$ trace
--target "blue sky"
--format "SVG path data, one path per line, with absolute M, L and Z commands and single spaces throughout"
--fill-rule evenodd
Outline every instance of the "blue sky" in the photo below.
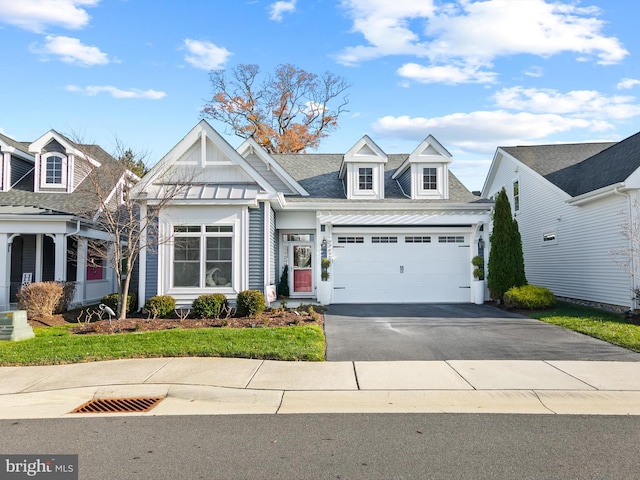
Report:
M 153 165 L 201 119 L 201 108 L 212 93 L 207 73 L 213 68 L 231 68 L 240 63 L 256 63 L 267 73 L 280 64 L 290 63 L 314 73 L 334 72 L 351 83 L 348 112 L 341 117 L 339 129 L 323 142 L 318 152 L 343 153 L 366 133 L 387 153 L 409 153 L 431 133 L 454 155 L 451 169 L 472 191 L 481 188 L 496 146 L 619 140 L 640 131 L 640 56 L 637 28 L 640 6 L 638 0 L 595 0 L 546 2 L 542 0 L 284 0 L 0 0 L 0 49 L 3 66 L 0 70 L 0 132 L 20 141 L 32 141 L 50 129 L 114 150 L 116 137 L 122 144 L 148 153 L 148 162 Z M 242 140 L 225 136 L 235 148 Z M 210 123 L 223 134 L 224 125 Z

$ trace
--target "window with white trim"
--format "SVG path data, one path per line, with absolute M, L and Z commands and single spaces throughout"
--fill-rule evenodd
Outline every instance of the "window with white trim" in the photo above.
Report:
M 358 171 L 358 186 L 359 190 L 373 190 L 373 168 L 369 167 L 360 167 Z
M 519 181 L 517 180 L 513 182 L 513 191 L 514 207 L 514 211 L 518 211 L 520 202 L 519 197 Z
M 67 158 L 63 154 L 56 152 L 45 154 L 41 156 L 41 186 L 46 187 L 62 187 L 66 188 L 67 171 Z
M 543 245 L 557 244 L 557 236 L 555 231 L 546 231 L 548 232 L 543 232 L 542 237 L 542 241 Z
M 231 287 L 233 274 L 233 227 L 228 225 L 184 225 L 174 226 L 173 257 L 173 270 L 172 287 L 212 288 L 218 287 Z
M 423 182 L 422 182 L 424 190 L 437 190 L 438 186 L 437 185 L 437 168 L 431 167 L 424 167 L 423 170 L 423 177 L 422 175 Z

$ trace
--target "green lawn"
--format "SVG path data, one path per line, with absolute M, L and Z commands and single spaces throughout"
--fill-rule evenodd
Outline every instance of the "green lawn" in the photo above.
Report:
M 36 338 L 15 342 L 0 342 L 0 366 L 19 365 L 44 365 L 128 358 L 191 356 L 235 357 L 295 361 L 324 361 L 325 342 L 322 328 L 318 326 L 302 326 L 263 328 L 227 328 L 177 329 L 148 332 L 106 335 L 73 335 L 68 331 L 70 326 L 35 328 Z
M 582 306 L 562 303 L 550 310 L 530 312 L 526 315 L 546 322 L 564 327 L 626 348 L 640 353 L 640 326 L 626 323 L 622 315 Z

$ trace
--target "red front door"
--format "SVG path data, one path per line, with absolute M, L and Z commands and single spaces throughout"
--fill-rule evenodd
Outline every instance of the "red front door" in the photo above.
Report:
M 311 294 L 313 290 L 312 257 L 312 245 L 293 245 L 293 257 L 292 261 L 293 269 L 293 285 L 292 294 Z

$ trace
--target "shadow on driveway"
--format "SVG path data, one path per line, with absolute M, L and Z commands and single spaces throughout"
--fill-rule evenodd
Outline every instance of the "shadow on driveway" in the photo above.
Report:
M 330 306 L 325 315 L 325 330 L 327 346 L 326 356 L 329 361 L 471 360 L 557 360 L 640 361 L 640 354 L 569 330 L 515 314 L 487 305 L 461 304 L 375 304 L 365 305 L 344 304 Z

